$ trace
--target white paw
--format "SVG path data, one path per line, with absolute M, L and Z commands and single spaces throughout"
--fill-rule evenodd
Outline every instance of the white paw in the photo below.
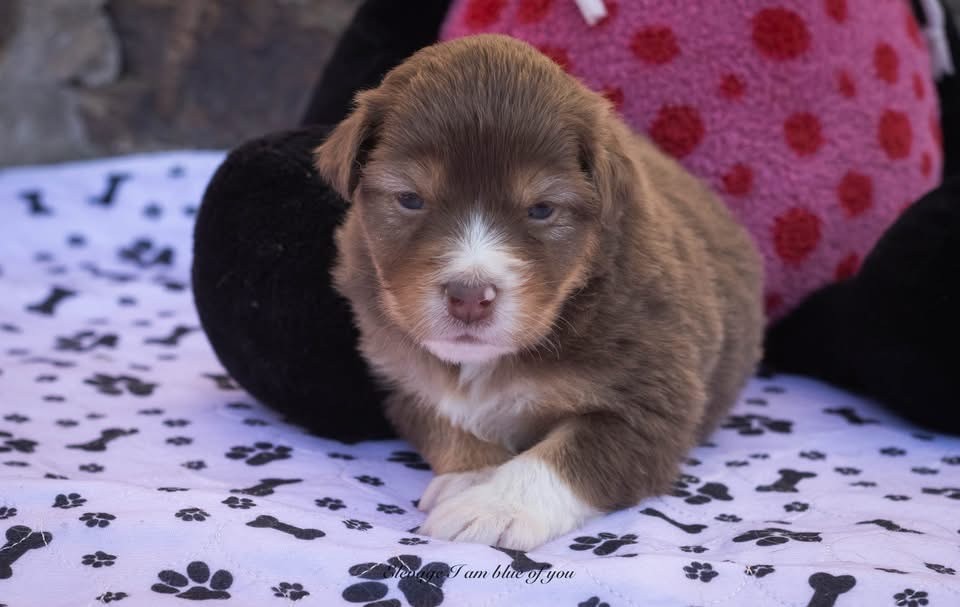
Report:
M 428 485 L 418 502 L 418 509 L 424 512 L 429 512 L 439 503 L 450 497 L 458 494 L 475 485 L 488 479 L 494 471 L 494 467 L 487 467 L 479 470 L 455 473 L 449 473 L 435 476 Z
M 536 458 L 521 456 L 497 468 L 489 479 L 460 492 L 452 493 L 434 505 L 419 533 L 441 539 L 480 543 L 521 550 L 531 550 L 556 537 L 576 528 L 597 511 L 578 498 L 552 470 Z

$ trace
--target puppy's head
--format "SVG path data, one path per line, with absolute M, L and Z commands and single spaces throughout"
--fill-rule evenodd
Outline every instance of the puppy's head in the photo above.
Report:
M 357 94 L 355 109 L 316 151 L 317 170 L 351 203 L 349 221 L 357 223 L 374 270 L 379 305 L 391 322 L 436 356 L 451 363 L 483 362 L 541 344 L 562 321 L 563 304 L 587 282 L 607 240 L 601 237 L 615 221 L 636 175 L 625 157 L 622 127 L 603 98 L 586 89 L 533 47 L 507 37 L 484 35 L 443 43 L 422 50 L 388 74 L 379 88 Z

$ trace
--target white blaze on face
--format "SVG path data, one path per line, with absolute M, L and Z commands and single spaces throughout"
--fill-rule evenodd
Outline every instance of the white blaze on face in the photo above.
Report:
M 478 284 L 488 284 L 496 289 L 492 322 L 481 327 L 469 329 L 469 334 L 477 338 L 477 344 L 454 341 L 466 331 L 456 329 L 449 319 L 443 294 L 430 307 L 429 313 L 440 330 L 436 338 L 424 342 L 425 346 L 438 357 L 449 362 L 459 363 L 463 362 L 478 363 L 490 361 L 515 349 L 509 333 L 515 325 L 518 306 L 516 290 L 520 286 L 525 263 L 513 254 L 507 245 L 505 235 L 480 213 L 473 213 L 460 227 L 459 233 L 452 237 L 438 277 L 438 285 L 456 281 Z

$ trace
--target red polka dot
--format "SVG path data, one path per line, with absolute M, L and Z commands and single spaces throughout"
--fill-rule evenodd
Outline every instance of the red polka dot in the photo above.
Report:
M 617 2 L 613 0 L 604 0 L 604 4 L 606 9 L 606 15 L 597 22 L 594 27 L 600 27 L 604 26 L 615 18 L 619 10 L 619 6 Z
M 611 102 L 617 111 L 621 111 L 622 109 L 625 98 L 622 88 L 609 86 L 601 90 L 601 94 Z
M 942 149 L 943 145 L 943 135 L 940 122 L 935 113 L 930 119 L 930 130 L 932 135 L 934 139 L 937 143 L 938 147 Z
M 827 14 L 836 21 L 840 23 L 844 22 L 847 18 L 848 13 L 846 0 L 825 0 L 825 9 Z
M 868 176 L 854 171 L 848 171 L 844 176 L 837 187 L 837 196 L 848 217 L 853 217 L 861 214 L 868 210 L 873 204 L 874 191 L 872 179 Z
M 502 11 L 506 4 L 506 0 L 470 0 L 465 11 L 464 18 L 464 22 L 467 27 L 474 30 L 484 29 L 489 27 L 498 21 Z
M 569 71 L 571 67 L 571 63 L 568 52 L 564 49 L 558 47 L 548 46 L 541 46 L 537 49 L 552 60 L 564 70 Z
M 736 196 L 744 196 L 752 190 L 754 175 L 752 170 L 749 166 L 739 163 L 733 166 L 722 178 L 724 189 L 727 193 Z
M 801 112 L 789 116 L 784 124 L 784 133 L 787 143 L 798 155 L 805 156 L 813 154 L 819 150 L 823 143 L 821 123 L 817 117 L 809 113 Z
M 916 20 L 909 7 L 905 12 L 905 23 L 908 36 L 917 47 L 918 48 L 923 48 L 923 41 L 921 32 Z
M 835 269 L 835 279 L 838 281 L 844 280 L 853 277 L 859 268 L 860 262 L 859 254 L 854 253 L 850 253 L 839 262 Z
M 741 78 L 734 74 L 726 74 L 721 80 L 719 87 L 720 94 L 727 99 L 737 99 L 743 96 L 746 88 L 745 84 Z
M 914 73 L 912 79 L 913 90 L 915 95 L 918 99 L 923 99 L 925 96 L 925 89 L 924 82 L 922 76 L 918 73 Z
M 516 17 L 518 22 L 522 24 L 532 24 L 541 21 L 549 12 L 551 5 L 551 0 L 522 0 L 518 8 Z
M 898 80 L 899 74 L 899 58 L 893 47 L 884 42 L 877 45 L 874 51 L 873 62 L 876 76 L 880 79 L 890 84 L 894 84 Z
M 765 302 L 765 310 L 768 315 L 772 314 L 781 308 L 783 304 L 783 297 L 779 293 L 772 292 L 765 294 L 764 298 Z
M 773 230 L 774 247 L 777 253 L 784 262 L 794 265 L 801 263 L 810 255 L 820 242 L 821 236 L 821 222 L 818 216 L 803 208 L 794 207 L 786 211 L 775 219 Z
M 909 156 L 912 144 L 912 129 L 907 115 L 902 112 L 887 109 L 882 115 L 878 127 L 878 141 L 890 159 L 900 159 Z
M 805 21 L 796 13 L 790 10 L 782 8 L 768 8 L 757 12 L 752 21 L 753 29 L 752 36 L 754 44 L 763 55 L 776 60 L 787 60 L 797 58 L 810 48 L 811 36 Z
M 659 111 L 649 130 L 652 139 L 666 152 L 677 158 L 681 158 L 692 152 L 702 140 L 705 132 L 704 125 L 698 111 L 694 108 L 687 106 L 664 105 Z
M 845 97 L 852 98 L 856 96 L 856 85 L 850 73 L 846 70 L 839 70 L 836 75 L 838 92 Z
M 931 154 L 928 152 L 923 152 L 921 159 L 921 174 L 925 177 L 929 177 L 932 172 L 932 168 L 933 163 Z
M 652 26 L 637 32 L 631 42 L 631 49 L 636 57 L 646 63 L 657 65 L 666 64 L 675 58 L 680 51 L 676 37 L 672 29 L 665 26 Z

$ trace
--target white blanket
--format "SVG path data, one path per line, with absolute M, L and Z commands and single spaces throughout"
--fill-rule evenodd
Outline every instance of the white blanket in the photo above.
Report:
M 691 453 L 675 492 L 600 519 L 527 555 L 417 536 L 423 517 L 413 505 L 432 475 L 417 455 L 399 440 L 345 445 L 311 436 L 252 400 L 225 376 L 199 328 L 188 286 L 193 215 L 221 153 L 170 153 L 0 172 L 0 534 L 0 603 L 12 607 L 57 607 L 115 603 L 139 606 L 183 604 L 181 599 L 222 601 L 229 605 L 365 605 L 369 607 L 594 607 L 815 605 L 916 607 L 960 604 L 960 440 L 918 431 L 864 400 L 800 377 L 754 379 L 727 423 L 703 446 Z

